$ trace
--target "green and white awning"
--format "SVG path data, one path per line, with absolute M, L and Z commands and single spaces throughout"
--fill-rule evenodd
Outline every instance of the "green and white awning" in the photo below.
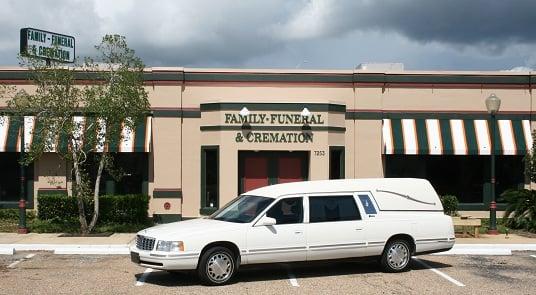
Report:
M 122 137 L 117 145 L 111 147 L 103 145 L 104 139 L 94 147 L 94 151 L 101 152 L 105 150 L 112 152 L 150 152 L 152 135 L 152 117 L 147 117 L 136 124 L 135 130 L 129 128 L 123 124 L 121 131 Z M 0 152 L 20 152 L 20 144 L 21 120 L 8 116 L 0 116 Z M 34 136 L 34 132 L 37 124 L 39 124 L 33 116 L 25 116 L 24 121 L 24 131 L 25 151 L 28 151 Z M 56 152 L 58 148 L 66 148 L 68 142 L 63 138 L 51 139 L 51 149 L 46 152 Z M 74 116 L 73 120 L 83 126 L 91 119 L 79 116 Z M 80 130 L 80 132 L 87 132 L 87 130 Z
M 461 119 L 383 119 L 383 132 L 384 154 L 391 154 L 453 155 L 491 155 L 491 142 L 492 126 L 488 120 Z M 496 120 L 496 135 L 494 143 L 495 152 L 499 155 L 525 155 L 532 147 L 530 120 Z

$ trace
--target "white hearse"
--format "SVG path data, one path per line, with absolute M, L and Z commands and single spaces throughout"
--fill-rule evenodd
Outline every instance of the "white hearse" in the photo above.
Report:
M 444 213 L 439 197 L 430 183 L 422 179 L 403 179 L 385 178 L 381 179 L 353 179 L 298 182 L 268 186 L 250 191 L 239 196 L 209 217 L 160 225 L 140 231 L 131 246 L 131 261 L 142 266 L 165 270 L 196 270 L 202 281 L 207 284 L 216 285 L 224 284 L 230 280 L 240 265 L 264 263 L 306 261 L 376 256 L 385 270 L 389 272 L 399 272 L 406 269 L 413 255 L 451 250 L 455 242 L 452 219 Z

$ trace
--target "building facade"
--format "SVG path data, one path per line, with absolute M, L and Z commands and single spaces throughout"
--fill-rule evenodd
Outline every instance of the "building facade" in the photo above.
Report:
M 144 76 L 151 106 L 151 114 L 136 130 L 124 131 L 131 135 L 116 147 L 116 159 L 127 173 L 119 182 L 105 176 L 102 193 L 144 193 L 151 197 L 149 213 L 162 222 L 209 214 L 241 193 L 260 186 L 293 181 L 338 178 L 389 177 L 417 177 L 429 179 L 440 194 L 452 194 L 460 198 L 460 210 L 485 212 L 489 206 L 490 152 L 493 145 L 497 155 L 497 194 L 509 188 L 527 187 L 531 185 L 524 175 L 524 157 L 532 145 L 531 131 L 535 129 L 533 93 L 536 76 L 528 72 L 376 72 L 360 70 L 335 71 L 202 69 L 177 68 L 148 68 Z M 15 207 L 18 199 L 18 156 L 20 149 L 19 127 L 6 113 L 0 128 L 0 207 Z M 45 193 L 66 193 L 70 188 L 70 166 L 51 151 L 27 169 L 29 207 L 36 207 L 35 196 Z M 5 68 L 0 70 L 0 83 L 14 85 L 27 91 L 33 91 L 26 70 Z M 485 99 L 493 92 L 501 99 L 501 108 L 494 122 L 486 110 Z M 25 141 L 31 140 L 32 118 L 25 118 Z M 496 129 L 495 142 L 490 142 L 494 125 Z M 0 108 L 6 108 L 6 101 L 0 101 Z

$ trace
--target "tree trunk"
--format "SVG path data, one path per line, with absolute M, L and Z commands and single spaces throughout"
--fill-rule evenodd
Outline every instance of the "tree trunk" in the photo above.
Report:
M 79 165 L 78 158 L 75 152 L 73 150 L 73 163 L 75 174 L 75 187 L 73 188 L 73 192 L 77 198 L 79 218 L 80 223 L 81 227 L 80 229 L 82 234 L 86 234 L 89 232 L 87 223 L 85 215 L 85 209 L 83 199 L 83 195 L 80 190 L 82 186 L 82 179 Z
M 95 182 L 94 193 L 93 197 L 94 201 L 94 210 L 93 214 L 92 219 L 88 228 L 89 232 L 92 231 L 96 224 L 99 216 L 99 201 L 100 183 L 105 162 L 106 158 L 105 160 L 106 155 L 102 154 L 100 160 Z

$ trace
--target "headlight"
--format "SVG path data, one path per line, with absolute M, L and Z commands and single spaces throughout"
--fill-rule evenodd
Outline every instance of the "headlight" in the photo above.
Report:
M 184 245 L 182 241 L 158 241 L 157 247 L 156 250 L 159 251 L 171 252 L 174 251 L 184 251 Z

